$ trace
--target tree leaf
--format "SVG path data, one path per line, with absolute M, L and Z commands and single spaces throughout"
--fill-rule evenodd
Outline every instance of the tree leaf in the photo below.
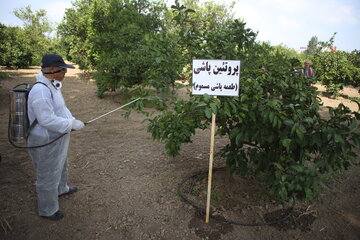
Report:
M 303 172 L 304 168 L 303 166 L 299 165 L 295 165 L 291 166 L 291 168 L 298 172 Z
M 207 118 L 210 119 L 212 118 L 212 112 L 210 108 L 206 108 L 204 111 Z
M 290 145 L 292 140 L 290 139 L 283 139 L 281 142 L 283 146 L 288 150 L 286 151 L 289 151 Z

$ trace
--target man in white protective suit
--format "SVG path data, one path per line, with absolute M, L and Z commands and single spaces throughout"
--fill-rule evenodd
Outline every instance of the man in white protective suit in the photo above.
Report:
M 75 68 L 74 66 L 66 64 L 60 55 L 53 54 L 47 54 L 42 57 L 41 72 L 36 77 L 37 82 L 41 82 L 43 84 L 35 84 L 29 93 L 28 102 L 28 113 L 30 124 L 32 124 L 28 139 L 28 147 L 37 146 L 49 143 L 63 134 L 65 135 L 52 143 L 45 146 L 28 149 L 36 172 L 36 186 L 38 205 L 38 214 L 42 217 L 51 220 L 61 220 L 65 215 L 60 211 L 59 206 L 58 198 L 64 195 L 71 194 L 77 191 L 77 187 L 73 186 L 68 187 L 67 180 L 68 176 L 67 161 L 67 156 L 70 138 L 70 132 L 73 130 L 79 130 L 84 127 L 84 123 L 74 118 L 69 110 L 66 106 L 61 91 L 61 86 L 68 68 Z

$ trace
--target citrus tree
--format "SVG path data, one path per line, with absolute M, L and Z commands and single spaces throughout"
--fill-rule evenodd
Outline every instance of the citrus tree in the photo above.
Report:
M 57 34 L 61 40 L 61 44 L 66 54 L 67 59 L 79 65 L 79 69 L 92 70 L 94 66 L 94 59 L 95 57 L 92 51 L 92 45 L 89 39 L 89 34 L 91 29 L 90 20 L 90 8 L 93 1 L 89 0 L 77 0 L 73 2 L 73 7 L 66 9 L 63 20 L 59 25 L 57 29 Z
M 22 8 L 16 9 L 14 11 L 15 16 L 19 18 L 23 22 L 24 26 L 22 28 L 23 34 L 27 40 L 28 44 L 27 48 L 31 49 L 32 57 L 31 65 L 40 65 L 42 56 L 47 53 L 54 52 L 55 49 L 51 49 L 52 45 L 50 34 L 53 29 L 46 15 L 46 11 L 43 9 L 33 11 L 30 6 L 27 6 Z
M 191 136 L 195 134 L 196 129 L 204 129 L 208 127 L 213 112 L 217 114 L 217 134 L 228 138 L 230 143 L 221 150 L 220 155 L 225 158 L 229 169 L 234 170 L 238 167 L 244 172 L 251 171 L 268 185 L 274 195 L 281 199 L 289 200 L 293 195 L 302 200 L 310 200 L 319 189 L 321 176 L 325 174 L 337 173 L 357 162 L 355 151 L 360 145 L 360 136 L 358 130 L 358 122 L 360 114 L 352 111 L 343 105 L 336 108 L 329 108 L 330 119 L 324 119 L 319 114 L 320 103 L 315 87 L 309 86 L 312 80 L 296 75 L 288 70 L 288 66 L 281 63 L 278 58 L 277 66 L 265 66 L 264 70 L 259 70 L 255 67 L 251 74 L 243 74 L 241 78 L 240 97 L 236 98 L 219 97 L 215 99 L 209 96 L 191 96 L 189 101 L 179 100 L 173 108 L 150 120 L 149 130 L 155 139 L 163 141 L 167 152 L 172 155 L 178 155 L 182 144 L 191 142 Z
M 27 39 L 25 34 L 20 27 L 8 27 L 0 23 L 0 52 L 1 50 L 0 59 L 0 65 L 9 67 L 13 67 L 18 68 L 30 66 L 32 62 L 33 53 L 31 51 L 29 40 Z
M 95 78 L 98 88 L 98 96 L 100 97 L 107 91 L 113 91 L 119 88 L 130 88 L 141 85 L 149 85 L 157 89 L 174 81 L 177 77 L 176 72 L 179 64 L 164 64 L 168 61 L 170 63 L 176 61 L 176 50 L 161 29 L 163 28 L 161 18 L 166 5 L 162 2 L 140 0 L 136 1 L 124 0 L 96 0 L 92 1 L 84 0 L 79 0 L 74 4 L 76 8 L 67 10 L 64 20 L 60 26 L 59 32 L 67 46 L 69 54 L 74 61 L 80 63 L 82 68 L 96 70 Z M 164 84 L 154 81 L 154 74 L 163 75 Z
M 0 23 L 0 48 L 1 52 L 0 61 L 0 65 L 4 65 L 8 67 L 22 68 L 34 65 L 40 65 L 42 56 L 50 51 L 55 52 L 56 50 L 52 48 L 54 44 L 49 35 L 52 30 L 50 23 L 46 17 L 46 11 L 42 9 L 33 12 L 29 6 L 23 8 L 15 9 L 13 13 L 18 18 L 23 21 L 24 25 L 23 27 L 9 27 Z
M 315 75 L 318 81 L 326 87 L 328 93 L 329 93 L 335 98 L 339 96 L 341 91 L 345 85 L 351 85 L 355 87 L 360 86 L 360 77 L 359 56 L 356 50 L 350 53 L 342 51 L 336 51 L 334 47 L 334 40 L 337 33 L 335 32 L 328 41 L 318 41 L 316 36 L 312 37 L 309 42 L 308 49 L 305 53 L 307 57 L 311 59 L 313 63 L 313 67 L 315 71 Z
M 312 56 L 313 66 L 316 70 L 316 74 L 317 78 L 322 84 L 326 86 L 327 90 L 332 93 L 335 97 L 339 96 L 341 91 L 345 85 L 352 85 L 356 87 L 360 86 L 360 68 L 353 64 L 353 61 L 355 64 L 356 54 L 354 53 L 349 53 L 341 51 L 332 52 L 325 52 L 316 54 Z
M 227 26 L 216 31 L 197 31 L 193 27 L 189 45 L 196 44 L 200 46 L 193 54 L 194 58 L 215 59 L 241 59 L 240 97 L 223 97 L 213 98 L 207 95 L 201 96 L 189 96 L 188 100 L 179 99 L 173 106 L 150 120 L 148 129 L 154 138 L 165 143 L 165 148 L 167 153 L 174 156 L 180 154 L 181 145 L 190 142 L 197 129 L 204 129 L 209 126 L 212 113 L 217 113 L 217 135 L 229 138 L 229 144 L 222 148 L 219 154 L 226 159 L 227 167 L 233 171 L 238 167 L 244 172 L 251 172 L 268 186 L 272 194 L 280 199 L 288 200 L 294 196 L 299 199 L 306 200 L 312 199 L 318 191 L 323 175 L 337 173 L 347 168 L 358 160 L 355 151 L 360 145 L 360 135 L 358 131 L 358 122 L 360 114 L 352 111 L 343 105 L 336 108 L 329 108 L 329 119 L 322 118 L 319 113 L 321 103 L 317 95 L 316 88 L 311 86 L 314 80 L 306 77 L 291 70 L 291 62 L 288 56 L 265 43 L 259 44 L 255 42 L 256 33 L 246 27 L 245 23 L 240 20 L 232 20 Z M 179 10 L 186 11 L 186 7 Z

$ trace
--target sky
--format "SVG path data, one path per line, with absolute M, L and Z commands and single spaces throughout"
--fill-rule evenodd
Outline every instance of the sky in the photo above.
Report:
M 247 23 L 247 27 L 258 32 L 257 40 L 270 42 L 273 46 L 281 44 L 291 48 L 297 49 L 301 47 L 306 47 L 312 36 L 317 36 L 319 41 L 328 41 L 335 31 L 336 33 L 334 44 L 338 50 L 349 51 L 356 49 L 360 50 L 360 0 L 250 0 L 235 0 L 236 4 L 233 10 L 236 18 L 241 18 Z M 21 21 L 14 16 L 13 9 L 20 8 L 30 5 L 33 11 L 40 9 L 44 9 L 47 11 L 48 19 L 55 24 L 61 22 L 65 9 L 72 7 L 72 0 L 0 0 L 0 22 L 9 26 L 21 25 Z M 225 0 L 225 2 L 230 2 L 233 0 Z M 168 1 L 171 3 L 176 1 Z

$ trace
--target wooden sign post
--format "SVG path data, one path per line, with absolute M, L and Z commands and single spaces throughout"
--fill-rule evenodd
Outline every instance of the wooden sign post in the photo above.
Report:
M 209 221 L 210 206 L 211 194 L 212 176 L 213 168 L 213 164 L 214 146 L 215 134 L 216 118 L 216 114 L 214 113 L 212 113 L 212 122 L 211 129 L 210 148 L 209 169 L 208 176 L 208 183 L 207 194 L 206 213 L 206 223 L 210 222 Z
M 218 96 L 239 96 L 240 61 L 236 60 L 206 60 L 199 59 L 193 60 L 192 81 L 192 94 L 197 95 L 202 95 L 206 94 L 214 96 L 215 99 Z M 210 151 L 209 166 L 207 195 L 206 212 L 206 223 L 209 222 L 210 211 L 212 176 L 213 168 L 214 146 L 216 122 L 216 114 L 212 112 L 211 138 L 210 139 Z

